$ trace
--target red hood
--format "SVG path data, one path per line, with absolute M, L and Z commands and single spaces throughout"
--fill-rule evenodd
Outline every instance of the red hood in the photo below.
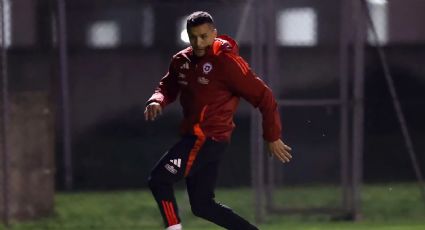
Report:
M 217 55 L 221 53 L 222 52 L 231 52 L 238 55 L 239 53 L 239 48 L 235 40 L 229 36 L 227 35 L 219 35 L 215 40 L 212 46 L 212 53 L 215 55 Z

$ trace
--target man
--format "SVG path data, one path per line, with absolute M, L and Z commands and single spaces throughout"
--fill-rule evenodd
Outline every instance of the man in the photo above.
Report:
M 267 143 L 271 153 L 284 163 L 291 161 L 290 147 L 284 144 L 280 138 L 281 132 L 281 125 L 277 105 L 271 91 L 252 71 L 247 64 L 238 54 L 238 47 L 235 41 L 227 36 L 217 36 L 217 32 L 211 15 L 206 12 L 194 12 L 187 19 L 187 29 L 191 46 L 173 56 L 168 72 L 161 80 L 153 95 L 146 103 L 145 120 L 154 121 L 161 113 L 163 108 L 174 101 L 179 95 L 184 117 L 181 125 L 182 137 L 161 159 L 154 168 L 149 178 L 149 186 L 159 206 L 167 230 L 178 230 L 182 229 L 173 190 L 173 183 L 185 177 L 192 211 L 196 216 L 203 218 L 227 229 L 238 230 L 249 230 L 257 228 L 225 206 L 218 203 L 214 200 L 214 191 L 219 163 L 228 144 L 234 127 L 233 116 L 241 96 L 261 111 L 263 119 L 263 136 Z

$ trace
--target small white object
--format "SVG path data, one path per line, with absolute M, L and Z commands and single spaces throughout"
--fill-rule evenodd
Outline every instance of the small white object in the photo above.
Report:
M 182 225 L 180 224 L 176 224 L 178 225 L 173 225 L 168 227 L 168 228 L 165 229 L 167 230 L 182 230 Z

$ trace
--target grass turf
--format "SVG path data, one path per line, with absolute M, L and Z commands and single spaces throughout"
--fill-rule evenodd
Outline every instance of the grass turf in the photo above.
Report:
M 12 229 L 63 230 L 69 229 L 88 230 L 108 229 L 131 230 L 141 229 L 146 230 L 163 229 L 159 212 L 149 190 L 139 191 L 95 192 L 60 193 L 56 194 L 56 207 L 54 216 L 35 221 L 20 223 L 14 223 Z M 362 200 L 363 220 L 355 223 L 351 222 L 334 221 L 327 215 L 320 214 L 307 216 L 303 215 L 285 215 L 271 214 L 267 216 L 264 223 L 259 226 L 261 230 L 279 230 L 283 229 L 300 230 L 331 230 L 335 229 L 358 230 L 425 230 L 425 203 L 420 194 L 419 188 L 414 184 L 381 184 L 379 185 L 365 185 L 362 190 Z M 301 187 L 289 187 L 277 191 L 275 198 L 275 203 L 287 207 L 306 207 L 337 206 L 340 202 L 340 188 L 329 186 L 303 186 Z M 236 212 L 252 221 L 254 212 L 252 204 L 252 193 L 250 189 L 218 189 L 216 193 L 217 200 L 232 207 Z M 185 230 L 211 230 L 220 228 L 206 221 L 195 217 L 191 213 L 186 192 L 178 189 L 176 196 L 179 203 L 179 208 Z

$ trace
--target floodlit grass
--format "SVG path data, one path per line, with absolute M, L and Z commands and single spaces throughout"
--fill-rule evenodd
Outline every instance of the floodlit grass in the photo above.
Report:
M 149 191 L 143 190 L 141 191 L 102 192 L 60 193 L 56 195 L 56 211 L 54 216 L 37 221 L 22 223 L 15 223 L 12 228 L 18 230 L 24 229 L 57 230 L 67 229 L 90 230 L 110 229 L 131 230 L 141 229 L 146 230 L 163 229 L 161 220 L 155 203 Z M 315 215 L 309 216 L 272 214 L 266 217 L 265 223 L 260 225 L 260 229 L 269 230 L 289 229 L 294 230 L 334 230 L 338 229 L 355 230 L 425 230 L 425 203 L 416 184 L 380 184 L 382 185 L 364 185 L 362 195 L 364 220 L 356 223 L 351 222 L 333 221 L 326 215 Z M 276 204 L 288 207 L 308 207 L 337 206 L 340 201 L 340 192 L 338 188 L 330 186 L 304 186 L 300 187 L 290 187 L 279 190 L 275 197 Z M 218 189 L 216 199 L 230 206 L 237 212 L 248 219 L 253 220 L 252 195 L 250 189 Z M 180 211 L 185 230 L 211 230 L 220 228 L 201 219 L 195 217 L 191 214 L 187 196 L 184 191 L 178 191 L 176 195 L 180 206 Z

